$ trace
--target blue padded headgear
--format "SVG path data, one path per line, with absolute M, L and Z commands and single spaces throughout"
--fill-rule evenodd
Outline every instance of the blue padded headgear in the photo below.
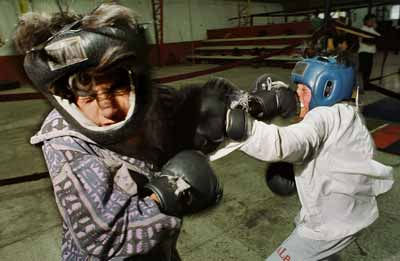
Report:
M 301 83 L 310 88 L 312 95 L 310 105 L 310 110 L 318 106 L 330 106 L 342 100 L 351 98 L 352 93 L 352 89 L 355 84 L 355 74 L 353 66 L 347 66 L 343 64 L 338 64 L 335 58 L 329 57 L 330 58 L 319 57 L 306 59 L 302 61 L 297 62 L 291 74 L 292 81 L 295 83 Z

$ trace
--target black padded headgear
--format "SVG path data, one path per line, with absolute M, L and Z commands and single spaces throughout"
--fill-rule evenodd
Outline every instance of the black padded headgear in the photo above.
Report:
M 128 156 L 132 156 L 129 149 L 128 140 L 143 122 L 146 112 L 150 106 L 151 99 L 150 94 L 150 67 L 148 63 L 148 47 L 144 28 L 138 25 L 133 28 L 126 25 L 115 25 L 96 28 L 83 28 L 80 20 L 66 26 L 43 43 L 33 48 L 27 52 L 24 63 L 25 71 L 36 87 L 75 129 L 92 140 L 114 151 Z M 103 69 L 122 67 L 132 72 L 132 83 L 135 87 L 135 96 L 139 97 L 131 104 L 133 113 L 129 114 L 123 123 L 114 128 L 90 128 L 77 120 L 71 112 L 72 103 L 62 97 L 53 94 L 50 88 L 54 85 L 58 88 L 69 88 L 65 81 L 58 82 L 58 80 L 65 79 L 76 73 L 95 68 L 99 65 L 104 54 L 112 47 L 119 47 L 116 57 L 112 57 L 111 65 Z M 56 84 L 65 84 L 60 86 Z
M 78 21 L 66 26 L 56 34 L 51 37 L 45 42 L 27 52 L 24 62 L 24 67 L 27 74 L 37 88 L 43 92 L 48 92 L 48 87 L 62 77 L 73 75 L 74 73 L 98 66 L 103 56 L 110 47 L 120 47 L 124 49 L 126 55 L 123 57 L 118 57 L 118 61 L 130 57 L 132 58 L 132 65 L 135 70 L 147 65 L 148 52 L 148 48 L 144 29 L 140 26 L 134 29 L 125 26 L 105 27 L 93 29 L 85 28 L 81 28 L 81 21 Z

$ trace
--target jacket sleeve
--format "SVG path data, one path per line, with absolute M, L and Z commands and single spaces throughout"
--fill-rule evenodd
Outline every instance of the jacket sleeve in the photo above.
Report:
M 72 235 L 74 242 L 84 253 L 98 257 L 102 260 L 117 256 L 124 257 L 145 254 L 160 244 L 162 239 L 171 238 L 178 234 L 181 223 L 180 219 L 162 214 L 156 204 L 149 198 L 139 198 L 137 191 L 137 186 L 124 163 L 108 160 L 89 152 L 83 147 L 75 146 L 77 142 L 75 138 L 67 137 L 58 137 L 44 142 L 43 151 L 52 181 L 57 204 L 64 221 Z
M 253 128 L 251 137 L 245 141 L 241 148 L 245 153 L 258 159 L 265 161 L 275 161 L 300 162 L 312 157 L 314 157 L 319 148 L 327 138 L 330 126 L 329 121 L 331 118 L 328 112 L 325 114 L 320 114 L 325 110 L 315 109 L 315 111 L 310 111 L 304 119 L 299 123 L 283 127 L 279 127 L 275 125 L 266 123 L 259 121 L 255 121 Z

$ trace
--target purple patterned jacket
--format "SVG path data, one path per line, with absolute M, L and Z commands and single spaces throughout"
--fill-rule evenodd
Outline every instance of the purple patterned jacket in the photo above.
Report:
M 57 111 L 53 110 L 47 117 L 38 133 L 30 139 L 32 144 L 41 144 L 45 159 L 53 185 L 56 202 L 63 219 L 62 260 L 154 260 L 160 261 L 179 260 L 176 250 L 176 242 L 182 222 L 179 218 L 162 214 L 157 205 L 148 197 L 140 198 L 138 194 L 138 185 L 131 176 L 131 172 L 151 178 L 158 174 L 151 171 L 152 166 L 142 161 L 117 154 L 102 147 L 81 134 L 73 130 Z

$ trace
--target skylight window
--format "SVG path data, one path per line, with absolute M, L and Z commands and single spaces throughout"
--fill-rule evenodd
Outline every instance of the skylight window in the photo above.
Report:
M 393 6 L 392 6 L 390 14 L 390 19 L 395 20 L 400 19 L 400 5 L 395 5 Z

